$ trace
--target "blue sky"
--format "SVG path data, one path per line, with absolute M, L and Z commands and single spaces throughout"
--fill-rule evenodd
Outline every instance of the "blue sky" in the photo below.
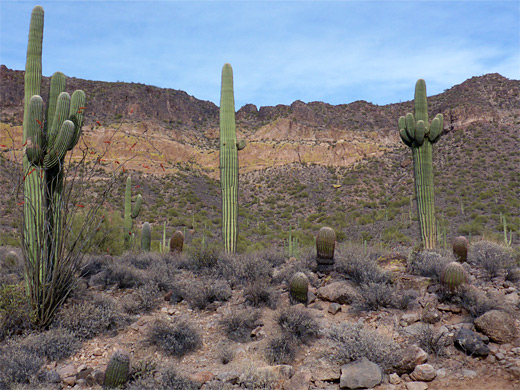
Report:
M 436 94 L 471 77 L 496 72 L 513 79 L 520 79 L 520 0 L 502 1 L 366 1 L 143 1 L 26 1 L 0 0 L 0 62 L 12 69 L 24 70 L 29 21 L 32 8 L 38 4 L 45 8 L 45 22 L 43 52 L 43 73 L 47 76 L 58 70 L 70 76 L 93 80 L 135 82 L 183 90 L 197 98 L 219 104 L 221 67 L 226 62 L 233 64 L 236 108 L 248 103 L 263 105 L 289 104 L 296 100 L 325 102 L 337 105 L 362 99 L 377 104 L 395 103 L 412 99 L 415 82 L 420 77 L 426 79 L 429 95 Z

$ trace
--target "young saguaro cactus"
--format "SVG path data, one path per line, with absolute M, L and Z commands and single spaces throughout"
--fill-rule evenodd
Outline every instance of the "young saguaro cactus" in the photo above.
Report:
M 124 215 L 124 246 L 126 250 L 130 247 L 130 240 L 132 235 L 133 221 L 139 215 L 142 203 L 142 198 L 141 194 L 138 194 L 133 209 L 132 206 L 131 194 L 132 186 L 132 182 L 130 174 L 127 178 L 125 192 Z
M 127 382 L 129 376 L 130 364 L 130 358 L 128 354 L 124 351 L 118 349 L 111 357 L 107 366 L 105 373 L 105 378 L 103 388 L 108 389 L 118 388 Z
M 334 263 L 334 255 L 336 240 L 336 234 L 333 228 L 327 227 L 322 227 L 318 233 L 316 238 L 317 260 L 318 264 L 330 265 Z
M 151 242 L 151 227 L 149 223 L 145 222 L 142 227 L 141 240 L 141 250 L 146 252 L 150 252 Z
M 54 309 L 40 311 L 39 305 L 46 305 L 44 288 L 67 289 L 66 285 L 53 286 L 53 283 L 69 283 L 65 281 L 57 281 L 51 275 L 61 255 L 62 243 L 61 239 L 63 199 L 64 162 L 67 151 L 72 150 L 77 143 L 81 134 L 86 99 L 84 91 L 76 90 L 71 97 L 66 91 L 66 76 L 60 72 L 54 73 L 51 78 L 49 97 L 44 115 L 44 103 L 41 97 L 42 59 L 42 48 L 44 21 L 44 10 L 40 5 L 33 8 L 31 17 L 25 74 L 23 132 L 24 153 L 23 157 L 24 213 L 23 226 L 23 246 L 27 264 L 26 271 L 28 293 L 37 308 L 37 321 L 43 327 L 52 318 L 42 313 L 52 313 Z
M 409 113 L 405 116 L 400 117 L 398 122 L 399 132 L 402 140 L 412 151 L 416 197 L 421 240 L 425 249 L 434 249 L 436 241 L 436 229 L 434 199 L 434 190 L 432 160 L 432 145 L 437 142 L 441 134 L 443 127 L 443 118 L 442 114 L 437 114 L 430 124 L 428 120 L 428 116 L 426 92 L 426 85 L 424 79 L 419 79 L 416 84 L 415 89 L 415 97 L 414 101 L 415 109 L 415 114 Z
M 220 107 L 220 177 L 222 196 L 222 234 L 225 250 L 228 252 L 236 252 L 237 247 L 238 229 L 238 173 L 239 169 L 238 158 L 238 151 L 244 148 L 246 142 L 237 143 L 235 119 L 234 93 L 233 86 L 233 73 L 231 65 L 227 63 L 223 66 L 222 73 L 221 98 Z

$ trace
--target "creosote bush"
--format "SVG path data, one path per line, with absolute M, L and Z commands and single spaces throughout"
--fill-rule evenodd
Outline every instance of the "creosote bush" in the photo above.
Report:
M 393 367 L 402 359 L 402 350 L 399 344 L 392 339 L 385 336 L 374 330 L 366 329 L 361 324 L 344 323 L 332 326 L 328 331 L 328 338 L 334 342 L 334 357 L 341 364 L 361 359 L 363 357 L 377 364 L 386 372 L 391 372 Z
M 389 274 L 385 272 L 377 265 L 377 259 L 381 256 L 372 250 L 365 249 L 354 245 L 349 246 L 341 249 L 335 259 L 336 266 L 335 267 L 336 271 L 346 276 L 352 281 L 359 286 L 370 283 L 387 283 L 390 279 Z
M 415 259 L 412 259 L 408 266 L 411 273 L 422 276 L 433 278 L 431 279 L 439 282 L 442 271 L 447 264 L 455 260 L 452 253 L 440 253 L 436 251 L 426 250 L 416 254 Z
M 30 335 L 23 340 L 22 345 L 34 353 L 38 356 L 47 358 L 51 361 L 58 361 L 73 355 L 80 347 L 81 343 L 76 337 L 74 333 L 66 329 L 59 328 L 55 328 L 44 332 Z
M 276 309 L 277 304 L 278 300 L 278 295 L 274 288 L 270 284 L 259 281 L 253 281 L 245 287 L 243 292 L 246 303 L 251 306 L 256 307 L 260 307 L 265 306 L 273 310 Z
M 513 253 L 511 249 L 500 245 L 490 241 L 481 240 L 472 244 L 468 258 L 469 261 L 475 263 L 486 271 L 487 275 L 491 279 L 498 275 L 502 271 L 514 267 Z
M 289 308 L 282 310 L 278 315 L 276 320 L 282 331 L 283 335 L 296 341 L 304 343 L 307 343 L 318 336 L 319 332 L 319 327 L 316 321 L 308 311 L 295 307 L 289 307 Z
M 293 362 L 296 352 L 296 350 L 293 342 L 290 338 L 285 335 L 281 335 L 271 339 L 266 347 L 265 352 L 265 357 L 268 362 L 273 365 L 282 364 L 290 364 Z
M 231 340 L 239 342 L 244 342 L 251 341 L 251 332 L 260 324 L 259 319 L 259 312 L 255 310 L 244 310 L 240 311 L 234 311 L 221 321 L 221 325 L 228 338 Z
M 58 313 L 53 322 L 53 327 L 61 327 L 67 329 L 72 332 L 81 340 L 87 340 L 105 332 L 114 331 L 121 326 L 128 322 L 128 317 L 119 311 L 116 302 L 109 298 L 92 297 L 91 299 L 83 302 L 69 304 L 64 306 Z
M 127 314 L 135 314 L 144 313 L 148 312 L 153 309 L 157 306 L 157 300 L 159 293 L 159 288 L 157 284 L 152 282 L 148 282 L 137 289 L 131 294 L 126 296 L 122 300 L 122 304 L 123 308 Z
M 185 284 L 183 290 L 183 294 L 192 308 L 203 310 L 207 308 L 211 304 L 215 302 L 224 302 L 230 299 L 232 295 L 231 289 L 225 281 L 221 280 L 213 280 L 210 278 L 204 278 L 201 280 L 195 280 Z
M 160 321 L 156 321 L 150 331 L 147 337 L 147 342 L 160 348 L 167 354 L 171 356 L 180 357 L 199 348 L 202 344 L 202 339 L 199 333 L 199 331 L 186 321 L 178 320 L 170 324 Z
M 8 342 L 1 346 L 0 347 L 0 389 L 8 389 L 17 384 L 25 383 L 38 384 L 38 379 L 37 377 L 44 362 L 42 358 L 33 351 L 14 342 Z

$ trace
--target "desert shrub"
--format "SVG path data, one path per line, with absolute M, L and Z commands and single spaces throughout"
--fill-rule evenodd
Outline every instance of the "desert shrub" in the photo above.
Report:
M 243 342 L 251 341 L 251 333 L 259 324 L 259 312 L 255 310 L 244 310 L 240 311 L 234 311 L 229 315 L 224 318 L 221 322 L 221 325 L 228 338 L 234 341 Z
M 162 257 L 160 254 L 151 252 L 129 252 L 122 256 L 121 260 L 124 264 L 128 264 L 138 269 L 142 270 L 146 270 L 148 269 L 158 262 L 162 261 Z
M 232 286 L 244 285 L 256 281 L 262 281 L 266 282 L 270 281 L 272 274 L 272 266 L 267 259 L 257 253 L 239 255 L 235 254 L 224 254 L 222 255 L 218 264 L 218 273 Z
M 503 270 L 510 268 L 514 265 L 513 254 L 510 249 L 490 241 L 481 240 L 471 245 L 470 249 L 470 253 L 468 256 L 469 261 L 475 263 L 484 269 L 490 279 L 498 275 Z
M 183 286 L 184 293 L 183 294 L 192 308 L 196 308 L 200 310 L 204 310 L 211 304 L 215 302 L 224 302 L 231 298 L 232 294 L 231 288 L 229 286 L 225 281 L 219 280 L 212 280 L 208 278 L 205 278 L 201 280 L 193 280 Z
M 266 282 L 260 281 L 253 281 L 246 286 L 243 293 L 246 303 L 254 307 L 259 307 L 264 306 L 268 307 L 273 310 L 276 308 L 278 299 L 278 294 L 270 284 Z
M 334 355 L 335 359 L 341 364 L 347 363 L 353 361 L 358 360 L 364 357 L 380 366 L 385 372 L 389 372 L 402 358 L 402 351 L 400 345 L 393 340 L 373 330 L 366 329 L 360 324 L 343 323 L 332 327 L 328 330 L 328 337 L 333 341 L 335 350 Z
M 24 266 L 23 262 L 22 257 L 18 250 L 14 250 L 14 248 L 5 246 L 5 247 L 0 246 L 0 285 L 6 283 L 10 284 L 17 283 L 23 278 L 24 274 Z
M 43 363 L 43 359 L 34 352 L 20 345 L 13 342 L 9 342 L 0 347 L 0 389 L 9 389 L 17 383 L 29 383 L 33 384 L 38 382 L 37 377 Z
M 441 332 L 435 329 L 431 326 L 423 324 L 420 331 L 414 338 L 415 343 L 426 352 L 430 355 L 435 355 L 435 357 L 440 357 L 444 356 L 447 343 L 447 334 Z
M 156 377 L 151 375 L 142 377 L 128 383 L 125 387 L 126 390 L 195 390 L 199 389 L 199 385 L 181 376 L 174 370 L 168 367 L 161 372 L 160 376 Z
M 115 301 L 108 298 L 103 298 L 95 297 L 90 300 L 82 302 L 74 303 L 64 306 L 58 313 L 53 322 L 53 327 L 62 327 L 74 333 L 81 340 L 87 340 L 106 332 L 116 330 L 119 326 L 128 323 L 128 317 L 120 312 Z
M 180 357 L 199 348 L 202 344 L 202 339 L 197 329 L 185 321 L 178 320 L 170 324 L 160 321 L 156 322 L 151 329 L 147 337 L 147 342 L 152 345 L 158 346 L 166 353 L 171 356 Z
M 180 288 L 180 283 L 179 279 L 180 275 L 178 260 L 179 256 L 164 256 L 156 262 L 153 262 L 147 270 L 147 275 L 150 281 L 156 283 L 160 291 L 166 292 L 173 290 L 176 295 L 181 295 Z
M 52 361 L 57 361 L 72 355 L 79 349 L 81 345 L 80 341 L 76 338 L 75 334 L 66 329 L 56 328 L 37 334 L 31 334 L 23 340 L 23 346 L 41 357 L 44 357 Z
M 134 314 L 145 313 L 153 309 L 157 306 L 157 299 L 159 292 L 158 285 L 152 282 L 148 282 L 137 289 L 131 294 L 126 296 L 122 300 L 122 306 L 124 310 L 127 314 Z
M 446 253 L 442 254 L 434 251 L 425 250 L 418 253 L 412 261 L 408 265 L 410 272 L 414 274 L 432 278 L 433 280 L 438 281 L 445 265 L 455 260 L 452 254 Z
M 222 254 L 219 248 L 216 244 L 211 244 L 209 245 L 192 245 L 188 248 L 187 255 L 184 260 L 179 264 L 184 268 L 197 272 L 203 271 L 209 268 L 213 268 L 217 265 Z
M 26 296 L 25 289 L 21 283 L 16 285 L 0 285 L 0 341 L 7 337 L 17 334 L 20 334 L 31 326 L 30 316 L 31 312 L 30 306 Z
M 346 276 L 356 284 L 361 285 L 371 283 L 387 283 L 391 277 L 379 267 L 376 260 L 381 256 L 372 250 L 366 250 L 362 247 L 351 245 L 346 248 L 341 249 L 341 250 L 336 257 L 335 266 L 336 271 Z
M 112 262 L 112 257 L 108 255 L 92 255 L 90 256 L 86 256 L 83 260 L 79 272 L 79 276 L 88 280 L 93 276 L 98 274 L 108 267 L 108 264 Z
M 300 342 L 306 343 L 318 336 L 319 331 L 319 327 L 317 323 L 310 313 L 300 308 L 294 307 L 290 307 L 280 312 L 277 318 L 277 323 L 280 327 L 284 335 Z
M 243 373 L 240 377 L 240 389 L 268 390 L 276 390 L 278 381 L 276 377 L 273 373 L 266 370 L 262 371 L 258 370 L 255 366 L 250 366 Z
M 294 359 L 296 351 L 292 341 L 288 336 L 282 335 L 271 339 L 266 347 L 265 352 L 265 357 L 268 362 L 273 365 L 278 364 L 291 364 Z
M 119 259 L 114 262 L 107 265 L 105 269 L 92 277 L 91 281 L 93 284 L 102 286 L 106 288 L 115 286 L 121 289 L 138 287 L 144 283 L 145 281 L 143 272 L 140 272 L 129 265 L 125 264 Z
M 503 310 L 507 311 L 509 309 L 502 302 L 500 299 L 491 295 L 488 295 L 474 287 L 466 285 L 462 287 L 456 298 L 460 299 L 460 304 L 474 319 L 491 310 Z
M 156 370 L 156 363 L 151 360 L 140 360 L 132 365 L 130 373 L 130 381 L 134 381 L 139 379 L 148 377 L 155 374 Z
M 361 293 L 360 295 L 362 299 L 362 305 L 370 310 L 378 311 L 380 308 L 393 307 L 396 296 L 395 288 L 390 284 L 386 283 L 382 283 L 368 282 L 370 283 L 364 284 L 360 287 Z
M 229 345 L 224 344 L 223 346 L 222 344 L 220 349 L 219 347 L 219 358 L 221 362 L 221 363 L 225 365 L 230 363 L 234 359 L 235 355 L 235 352 L 233 348 Z

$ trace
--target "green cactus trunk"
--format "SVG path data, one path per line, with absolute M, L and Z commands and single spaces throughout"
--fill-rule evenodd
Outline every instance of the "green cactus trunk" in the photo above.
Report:
M 222 196 L 222 234 L 225 250 L 228 252 L 236 252 L 237 247 L 238 229 L 238 153 L 235 122 L 234 91 L 233 90 L 233 73 L 230 64 L 225 64 L 222 70 L 221 103 L 220 106 L 220 176 Z
M 23 241 L 23 248 L 26 261 L 26 274 L 27 290 L 32 302 L 36 308 L 36 322 L 42 326 L 46 326 L 60 302 L 49 302 L 49 290 L 62 291 L 66 295 L 72 281 L 56 275 L 53 271 L 62 254 L 62 226 L 64 161 L 66 153 L 75 146 L 80 137 L 86 98 L 83 91 L 75 91 L 72 98 L 65 92 L 66 76 L 57 71 L 52 77 L 45 119 L 43 113 L 44 104 L 41 96 L 41 63 L 44 16 L 43 8 L 37 5 L 33 10 L 31 17 L 25 76 L 23 138 L 25 150 L 23 157 L 24 208 Z M 60 300 L 66 298 L 61 295 Z
M 425 249 L 434 249 L 437 239 L 434 200 L 433 167 L 432 164 L 432 145 L 437 142 L 442 131 L 443 123 L 443 119 L 442 114 L 438 114 L 429 125 L 428 118 L 426 92 L 426 85 L 423 79 L 417 80 L 415 91 L 415 116 L 409 112 L 405 117 L 399 117 L 399 130 L 402 141 L 412 149 L 414 171 L 415 189 L 421 240 Z
M 143 225 L 142 229 L 141 238 L 141 250 L 145 252 L 149 252 L 151 247 L 151 227 L 149 223 L 145 222 Z
M 110 359 L 105 372 L 105 377 L 103 387 L 103 389 L 109 389 L 118 388 L 126 383 L 128 380 L 130 368 L 130 358 L 127 352 L 121 351 L 116 351 Z
M 132 183 L 131 176 L 128 176 L 126 183 L 124 205 L 124 248 L 129 249 L 131 245 L 131 241 L 133 225 L 133 220 L 138 217 L 141 208 L 142 200 L 142 196 L 139 194 L 136 199 L 134 207 L 132 209 L 132 202 L 131 198 L 132 194 Z

